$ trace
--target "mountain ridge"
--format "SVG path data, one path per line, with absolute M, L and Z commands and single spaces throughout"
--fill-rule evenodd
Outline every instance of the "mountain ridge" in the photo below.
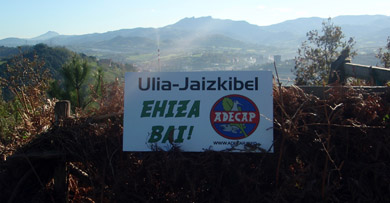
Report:
M 293 19 L 270 25 L 264 26 L 260 26 L 246 22 L 248 21 L 236 21 L 228 19 L 220 19 L 209 16 L 205 16 L 203 17 L 186 17 L 173 24 L 164 26 L 159 28 L 147 28 L 143 27 L 133 28 L 127 28 L 99 33 L 92 33 L 80 35 L 61 35 L 54 31 L 49 31 L 36 37 L 30 38 L 20 38 L 12 37 L 1 39 L 0 42 L 7 39 L 34 40 L 45 40 L 59 36 L 67 38 L 70 37 L 74 37 L 98 35 L 104 36 L 105 35 L 126 35 L 131 32 L 136 32 L 142 30 L 159 30 L 167 28 L 175 28 L 191 30 L 202 28 L 201 31 L 205 31 L 204 27 L 206 23 L 214 27 L 215 25 L 224 27 L 233 25 L 236 27 L 241 24 L 258 30 L 275 32 L 291 30 L 293 28 L 301 28 L 303 33 L 309 32 L 308 28 L 313 27 L 313 29 L 317 29 L 321 27 L 321 23 L 327 18 L 313 17 L 308 17 Z M 337 26 L 350 25 L 373 25 L 371 24 L 380 25 L 385 25 L 387 24 L 382 22 L 390 22 L 390 16 L 382 15 L 343 15 L 332 18 L 332 20 Z M 390 26 L 388 23 L 387 26 L 380 26 L 381 28 Z M 296 27 L 297 25 L 301 26 Z
M 45 40 L 49 39 L 53 37 L 59 36 L 60 34 L 56 32 L 52 31 L 49 31 L 45 33 L 36 37 L 30 39 L 33 40 Z
M 180 46 L 187 49 L 207 49 L 216 45 L 233 48 L 258 47 L 259 50 L 265 47 L 272 47 L 273 52 L 268 50 L 270 55 L 278 53 L 292 57 L 295 53 L 297 48 L 306 38 L 306 33 L 312 30 L 320 30 L 323 22 L 328 19 L 318 17 L 300 18 L 292 20 L 288 20 L 274 25 L 262 26 L 251 24 L 245 21 L 237 21 L 226 19 L 216 19 L 210 16 L 196 18 L 192 17 L 184 18 L 173 24 L 158 28 L 141 28 L 123 29 L 99 33 L 95 33 L 80 35 L 63 35 L 50 31 L 42 35 L 30 39 L 8 38 L 0 40 L 0 46 L 10 46 L 33 45 L 40 43 L 44 43 L 53 46 L 64 46 L 76 51 L 80 51 L 88 54 L 105 56 L 109 53 L 120 53 L 124 54 L 141 53 L 146 53 L 159 49 L 180 51 Z M 332 22 L 336 25 L 341 26 L 343 32 L 346 38 L 355 37 L 356 45 L 358 49 L 365 50 L 363 49 L 372 50 L 384 46 L 390 29 L 390 16 L 380 15 L 361 15 L 355 16 L 347 15 L 332 18 Z M 103 46 L 105 51 L 99 52 Z M 220 35 L 220 40 L 215 37 Z M 145 43 L 143 46 L 139 43 Z M 222 46 L 225 42 L 226 46 Z

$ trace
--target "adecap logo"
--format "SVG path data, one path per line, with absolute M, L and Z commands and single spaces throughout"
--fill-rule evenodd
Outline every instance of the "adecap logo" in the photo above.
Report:
M 260 119 L 260 114 L 258 109 L 254 102 L 248 98 L 244 96 L 240 95 L 228 95 L 219 99 L 213 106 L 210 113 L 210 120 L 211 124 L 216 132 L 223 137 L 228 139 L 237 140 L 245 138 L 251 135 L 256 129 L 259 123 Z

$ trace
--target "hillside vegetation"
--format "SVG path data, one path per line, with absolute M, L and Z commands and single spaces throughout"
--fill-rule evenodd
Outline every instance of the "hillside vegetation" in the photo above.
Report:
M 99 67 L 101 68 L 105 75 L 105 80 L 108 82 L 113 82 L 117 78 L 123 81 L 124 77 L 124 73 L 127 71 L 135 71 L 136 69 L 133 65 L 129 64 L 122 64 L 114 62 L 110 59 L 106 59 L 100 60 L 95 57 L 85 55 L 85 54 L 73 52 L 68 49 L 64 47 L 51 47 L 44 44 L 39 44 L 32 46 L 25 46 L 17 48 L 0 47 L 1 58 L 0 67 L 0 77 L 9 79 L 9 76 L 7 74 L 7 65 L 11 66 L 19 61 L 15 60 L 15 56 L 20 55 L 20 54 L 25 58 L 31 61 L 35 59 L 43 63 L 42 68 L 48 70 L 52 79 L 58 81 L 64 80 L 61 74 L 61 69 L 74 55 L 84 60 L 86 60 L 91 68 L 91 75 L 96 74 Z M 11 96 L 8 91 L 6 87 L 2 86 L 4 99 L 8 100 Z M 93 78 L 92 76 L 89 81 L 92 82 Z
M 93 57 L 88 57 L 83 54 L 78 54 L 62 47 L 49 47 L 43 44 L 39 44 L 32 47 L 24 47 L 17 49 L 8 49 L 9 54 L 18 50 L 18 55 L 2 59 L 0 67 L 0 140 L 5 142 L 12 141 L 20 142 L 28 138 L 32 135 L 45 131 L 52 122 L 49 114 L 52 114 L 55 102 L 59 100 L 69 100 L 71 101 L 74 112 L 86 112 L 97 109 L 101 106 L 102 98 L 105 92 L 104 85 L 114 83 L 124 82 L 124 73 L 128 71 L 135 71 L 136 69 L 133 65 L 116 63 L 111 60 L 98 60 Z M 88 70 L 84 76 L 83 82 L 74 87 L 73 79 L 66 77 L 65 68 L 72 64 L 71 60 L 76 60 L 86 65 Z M 78 73 L 72 71 L 71 75 L 77 75 Z

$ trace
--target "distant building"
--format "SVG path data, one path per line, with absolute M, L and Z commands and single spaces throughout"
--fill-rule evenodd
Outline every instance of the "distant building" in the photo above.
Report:
M 256 62 L 257 64 L 261 64 L 265 63 L 265 60 L 263 55 L 258 55 L 256 58 Z
M 276 63 L 280 63 L 281 61 L 281 55 L 274 55 L 274 62 Z

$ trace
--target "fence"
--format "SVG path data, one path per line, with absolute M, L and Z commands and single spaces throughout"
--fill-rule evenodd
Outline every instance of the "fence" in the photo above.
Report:
M 390 79 L 390 69 L 388 68 L 377 67 L 351 63 L 351 60 L 347 54 L 343 54 L 338 57 L 338 59 L 332 63 L 329 78 L 328 84 L 331 84 L 337 81 L 344 83 L 348 77 L 352 77 L 365 80 L 371 82 L 371 84 L 376 85 L 382 86 L 386 84 Z

